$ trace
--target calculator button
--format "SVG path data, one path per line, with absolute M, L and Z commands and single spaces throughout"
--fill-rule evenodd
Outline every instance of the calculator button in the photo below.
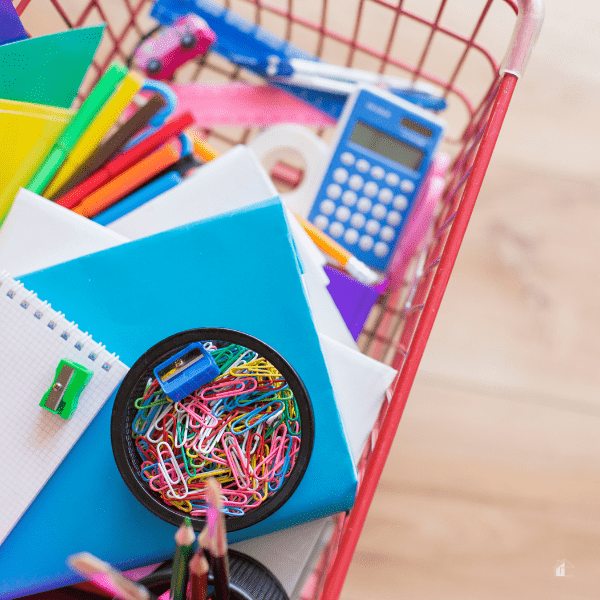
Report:
M 339 206 L 336 211 L 336 218 L 341 222 L 347 222 L 351 215 L 351 212 L 348 207 L 344 206 Z
M 352 245 L 356 243 L 359 237 L 359 232 L 354 229 L 347 229 L 345 233 L 344 234 L 344 239 L 347 243 Z
M 375 179 L 381 179 L 384 177 L 385 173 L 384 169 L 380 166 L 373 166 L 371 170 L 371 176 Z
M 381 204 L 376 204 L 371 211 L 373 216 L 374 217 L 379 220 L 383 219 L 387 213 L 387 210 L 385 206 Z
M 336 199 L 340 197 L 342 193 L 342 188 L 337 184 L 333 183 L 333 184 L 328 185 L 326 193 L 329 198 Z
M 348 172 L 345 168 L 339 167 L 333 171 L 333 180 L 339 184 L 343 184 L 347 181 L 348 177 Z
M 392 211 L 388 214 L 387 219 L 387 223 L 393 227 L 398 225 L 401 221 L 401 216 L 398 212 L 394 211 Z
M 341 154 L 340 159 L 343 164 L 347 166 L 350 166 L 354 164 L 355 160 L 355 159 L 354 155 L 348 152 L 345 152 Z
M 368 181 L 365 185 L 363 189 L 363 193 L 367 196 L 372 197 L 376 195 L 379 190 L 377 184 L 372 181 Z
M 358 190 L 362 188 L 364 181 L 362 177 L 356 174 L 351 176 L 348 182 L 349 187 L 354 190 Z
M 347 206 L 354 206 L 357 200 L 357 195 L 354 191 L 350 190 L 346 190 L 342 195 L 342 202 Z
M 401 211 L 402 211 L 406 209 L 408 205 L 408 201 L 406 197 L 401 195 L 399 195 L 394 198 L 393 205 L 396 210 Z
M 361 197 L 363 198 L 360 198 L 357 204 L 357 209 L 362 212 L 366 213 L 371 209 L 372 205 L 372 204 L 371 200 L 365 197 Z
M 332 237 L 337 238 L 341 236 L 343 234 L 344 230 L 344 226 L 340 223 L 336 221 L 331 224 L 329 228 L 329 231 Z
M 400 180 L 399 176 L 395 173 L 388 173 L 385 178 L 386 183 L 391 187 L 397 186 Z
M 415 187 L 414 183 L 411 180 L 405 179 L 400 183 L 400 188 L 404 193 L 409 194 L 413 191 Z
M 393 228 L 388 226 L 384 226 L 381 230 L 380 234 L 380 238 L 383 240 L 387 242 L 392 241 L 395 236 L 395 231 Z
M 359 229 L 363 226 L 366 220 L 365 216 L 363 214 L 359 213 L 354 213 L 356 214 L 353 214 L 350 220 L 352 227 Z
M 368 251 L 373 247 L 374 241 L 372 237 L 367 235 L 364 235 L 360 238 L 359 243 L 359 247 L 364 251 Z
M 371 219 L 366 223 L 365 227 L 365 231 L 369 234 L 373 236 L 377 235 L 380 229 L 380 225 L 379 222 L 373 219 Z
M 319 207 L 321 212 L 325 215 L 329 215 L 333 214 L 334 211 L 336 206 L 334 202 L 328 199 L 321 202 Z
M 319 215 L 314 219 L 314 223 L 319 229 L 324 230 L 328 227 L 329 223 L 329 219 L 325 216 L 323 215 Z
M 378 199 L 385 204 L 387 204 L 391 201 L 393 197 L 393 193 L 391 189 L 387 188 L 383 188 L 379 193 Z
M 374 253 L 377 257 L 382 258 L 388 254 L 389 250 L 389 249 L 388 245 L 382 242 L 377 242 L 374 247 Z
M 370 164 L 364 159 L 359 159 L 356 163 L 356 169 L 361 172 L 366 173 L 370 168 Z

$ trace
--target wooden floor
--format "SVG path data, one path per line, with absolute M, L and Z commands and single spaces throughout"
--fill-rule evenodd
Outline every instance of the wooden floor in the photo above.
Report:
M 600 325 L 598 272 L 600 211 L 599 124 L 597 101 L 600 91 L 599 42 L 590 32 L 600 21 L 597 5 L 587 0 L 572 4 L 548 0 L 545 26 L 527 70 L 517 89 L 445 298 L 343 590 L 342 600 L 373 598 L 380 600 L 532 600 L 597 600 L 600 596 Z M 556 577 L 553 568 L 561 559 L 567 559 L 567 577 Z

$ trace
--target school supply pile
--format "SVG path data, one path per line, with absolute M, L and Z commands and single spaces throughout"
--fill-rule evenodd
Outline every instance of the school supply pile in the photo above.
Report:
M 348 440 L 355 464 L 359 458 L 375 419 L 385 390 L 394 376 L 394 370 L 363 355 L 351 348 L 352 340 L 341 321 L 336 328 L 331 325 L 339 318 L 325 288 L 326 282 L 319 277 L 315 261 L 305 249 L 309 241 L 295 220 L 290 220 L 304 266 L 306 283 L 313 308 L 313 315 L 320 331 L 329 331 L 339 342 L 320 334 L 321 341 L 337 402 L 348 436 Z M 30 192 L 22 190 L 17 198 L 5 227 L 0 230 L 0 256 L 11 256 L 14 263 L 20 266 L 20 274 L 125 242 L 125 238 L 61 207 L 57 206 Z M 307 574 L 307 564 L 313 564 L 311 557 L 332 529 L 328 518 L 320 520 L 236 544 L 236 548 L 257 558 L 271 569 L 285 584 L 290 594 Z M 241 168 L 246 165 L 242 175 L 252 181 L 250 175 L 254 173 L 254 183 L 246 189 L 250 196 L 273 193 L 272 184 L 249 150 L 241 146 L 225 154 L 207 169 L 213 171 L 216 183 L 219 164 Z M 74 242 L 67 247 L 54 235 L 42 236 L 43 232 L 59 229 Z M 33 591 L 51 576 L 52 570 L 45 574 L 38 572 L 40 582 L 27 589 Z M 209 178 L 201 179 L 199 170 L 197 176 L 199 189 L 208 185 Z M 238 205 L 243 205 L 245 194 L 237 188 Z M 79 454 L 70 468 L 74 470 L 82 459 Z M 51 578 L 55 586 L 64 581 L 64 572 L 59 580 Z M 190 214 L 190 221 L 201 217 Z M 5 543 L 11 548 L 11 537 Z M 27 235 L 16 235 L 19 230 Z M 104 460 L 111 462 L 112 458 L 108 456 Z M 119 477 L 116 472 L 110 480 Z M 23 522 L 29 522 L 27 513 Z M 100 556 L 110 556 L 97 551 Z M 23 527 L 21 522 L 15 531 Z M 35 503 L 30 510 L 36 510 Z

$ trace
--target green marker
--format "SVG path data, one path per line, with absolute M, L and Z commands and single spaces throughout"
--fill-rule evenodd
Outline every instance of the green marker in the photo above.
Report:
M 93 376 L 93 372 L 79 364 L 68 359 L 62 359 L 57 367 L 54 380 L 50 388 L 44 395 L 40 403 L 41 407 L 68 420 L 75 411 L 80 394 Z
M 128 72 L 126 67 L 118 63 L 113 63 L 98 82 L 61 135 L 37 172 L 30 181 L 26 187 L 30 191 L 41 194 L 64 161 L 78 140 L 93 120 L 118 85 Z

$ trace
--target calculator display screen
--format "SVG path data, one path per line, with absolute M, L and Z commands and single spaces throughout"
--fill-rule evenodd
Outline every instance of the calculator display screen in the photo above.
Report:
M 351 135 L 350 141 L 382 156 L 401 164 L 406 167 L 414 171 L 418 171 L 424 157 L 425 153 L 421 150 L 401 140 L 375 128 L 358 120 Z

